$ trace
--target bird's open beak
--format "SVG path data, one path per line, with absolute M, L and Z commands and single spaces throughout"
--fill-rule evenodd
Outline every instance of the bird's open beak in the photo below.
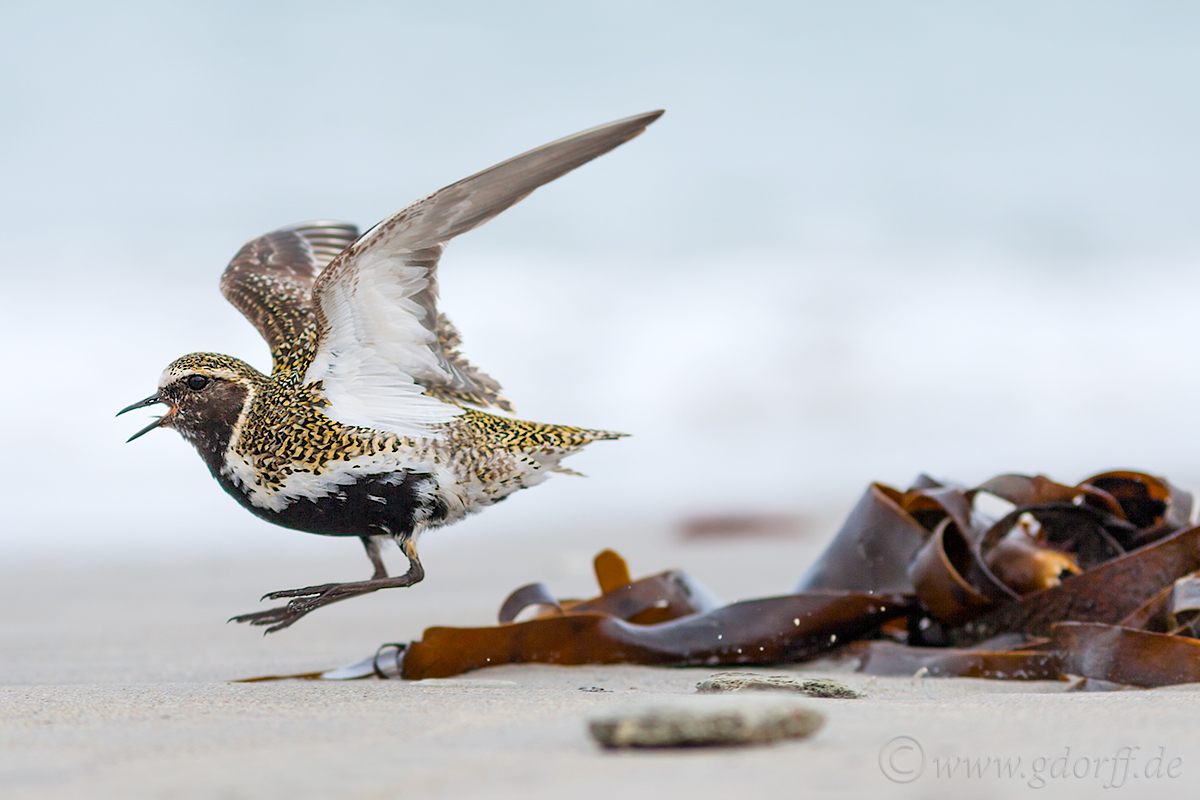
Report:
M 173 406 L 168 412 L 129 438 L 126 443 L 131 442 L 153 429 L 159 427 L 164 424 L 169 417 L 177 410 Z M 166 402 L 156 394 L 125 408 L 118 412 L 117 416 L 133 410 L 150 406 L 156 404 Z

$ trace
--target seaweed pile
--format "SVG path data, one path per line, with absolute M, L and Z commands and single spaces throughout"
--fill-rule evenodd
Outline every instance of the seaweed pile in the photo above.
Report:
M 598 555 L 595 564 L 601 595 L 587 600 L 557 600 L 542 583 L 519 588 L 502 604 L 497 626 L 476 628 L 433 627 L 418 641 L 394 648 L 394 671 L 404 679 L 447 677 L 487 666 L 515 663 L 741 666 L 797 663 L 819 658 L 852 659 L 863 673 L 1041 680 L 1083 677 L 1083 688 L 1148 687 L 1200 681 L 1200 527 L 1191 527 L 1192 497 L 1163 479 L 1135 471 L 1101 473 L 1070 487 L 1040 476 L 1002 475 L 971 488 L 922 476 L 906 491 L 872 483 L 826 551 L 813 564 L 791 594 L 719 605 L 703 587 L 677 570 L 632 581 L 623 558 L 609 550 Z M 359 671 L 385 676 L 378 653 Z M 514 621 L 529 607 L 537 607 L 533 619 Z

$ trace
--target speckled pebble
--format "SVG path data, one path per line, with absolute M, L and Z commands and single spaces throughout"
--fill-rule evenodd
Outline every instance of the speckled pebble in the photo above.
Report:
M 722 746 L 764 743 L 782 739 L 807 737 L 819 729 L 824 721 L 824 715 L 789 698 L 740 696 L 715 698 L 687 698 L 687 702 L 659 703 L 610 711 L 593 718 L 589 724 L 591 735 L 607 748 Z
M 784 675 L 763 675 L 752 673 L 730 672 L 717 674 L 697 684 L 697 691 L 704 694 L 746 691 L 776 691 L 801 693 L 812 697 L 846 699 L 865 697 L 865 693 L 841 682 L 828 679 L 807 679 Z

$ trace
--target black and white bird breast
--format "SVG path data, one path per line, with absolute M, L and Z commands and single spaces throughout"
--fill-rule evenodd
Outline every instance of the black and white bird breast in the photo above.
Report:
M 247 492 L 228 478 L 220 478 L 223 487 L 245 507 L 260 518 L 282 526 L 316 534 L 340 536 L 368 536 L 389 535 L 407 539 L 417 527 L 436 525 L 445 520 L 448 514 L 447 504 L 439 492 L 436 477 L 426 473 L 394 472 L 360 476 L 353 482 L 340 485 L 334 490 L 316 497 L 297 496 L 281 508 L 264 508 L 253 503 Z

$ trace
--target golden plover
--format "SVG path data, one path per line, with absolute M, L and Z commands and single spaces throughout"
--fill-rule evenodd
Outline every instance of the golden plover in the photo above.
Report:
M 389 587 L 411 586 L 424 578 L 415 543 L 424 530 L 449 524 L 545 479 L 549 471 L 569 472 L 558 461 L 592 441 L 617 438 L 618 433 L 520 421 L 480 409 L 490 407 L 512 411 L 497 382 L 461 357 L 457 330 L 437 308 L 436 266 L 447 242 L 491 219 L 538 188 L 636 136 L 663 113 L 656 111 L 593 128 L 532 150 L 418 200 L 360 235 L 352 224 L 311 222 L 271 232 L 245 244 L 222 274 L 221 292 L 260 332 L 271 348 L 273 364 L 269 377 L 237 358 L 204 352 L 183 356 L 167 366 L 153 395 L 119 412 L 164 403 L 170 409 L 129 441 L 157 427 L 173 427 L 192 443 L 223 488 L 256 516 L 286 527 L 317 534 L 360 537 L 375 570 L 370 580 L 272 592 L 262 599 L 291 598 L 285 606 L 232 618 L 276 632 L 323 605 Z M 384 539 L 398 541 L 410 563 L 406 574 L 390 578 L 379 553 Z

